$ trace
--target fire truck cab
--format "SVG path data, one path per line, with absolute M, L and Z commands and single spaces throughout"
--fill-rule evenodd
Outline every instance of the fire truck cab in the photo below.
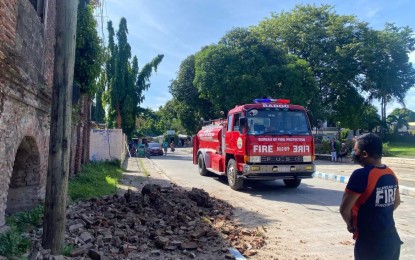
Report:
M 287 187 L 295 188 L 299 186 L 303 178 L 311 178 L 315 170 L 314 159 L 314 145 L 312 133 L 306 111 L 302 106 L 290 104 L 290 100 L 280 99 L 255 99 L 253 104 L 248 104 L 237 106 L 228 112 L 227 119 L 215 120 L 209 125 L 203 127 L 194 139 L 193 146 L 193 163 L 198 165 L 199 174 L 203 176 L 212 173 L 226 176 L 230 187 L 235 190 L 243 188 L 244 180 L 271 180 L 282 179 Z

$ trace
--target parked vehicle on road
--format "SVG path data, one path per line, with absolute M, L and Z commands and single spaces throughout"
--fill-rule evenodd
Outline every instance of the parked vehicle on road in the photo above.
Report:
M 163 152 L 163 148 L 162 150 L 161 144 L 157 143 L 153 142 L 155 143 L 148 143 L 148 151 L 150 155 L 162 155 L 164 154 Z
M 309 121 L 304 107 L 291 104 L 289 100 L 281 99 L 256 99 L 253 104 L 248 104 L 237 106 L 228 112 L 227 119 L 212 120 L 211 124 L 203 127 L 194 139 L 193 148 L 193 163 L 198 165 L 199 175 L 206 175 L 210 172 L 227 176 L 229 186 L 235 190 L 241 189 L 245 180 L 269 180 L 282 179 L 287 187 L 295 188 L 299 186 L 303 178 L 311 178 L 315 170 L 314 159 L 314 143 Z

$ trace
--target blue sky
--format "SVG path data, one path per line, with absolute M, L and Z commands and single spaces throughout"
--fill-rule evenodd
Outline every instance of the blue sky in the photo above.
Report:
M 409 26 L 415 30 L 415 20 L 412 15 L 415 8 L 415 0 L 370 0 L 342 1 L 335 0 L 329 1 L 245 0 L 127 0 L 104 0 L 104 22 L 109 19 L 113 21 L 114 28 L 117 29 L 121 17 L 126 17 L 129 31 L 128 39 L 132 49 L 132 53 L 138 57 L 140 68 L 158 54 L 164 54 L 165 56 L 157 71 L 151 78 L 151 87 L 145 94 L 145 101 L 141 106 L 156 109 L 172 98 L 168 90 L 171 80 L 175 78 L 180 64 L 186 57 L 199 51 L 201 47 L 217 42 L 227 32 L 235 27 L 245 27 L 256 25 L 266 17 L 270 17 L 271 12 L 290 11 L 296 4 L 329 4 L 334 6 L 337 13 L 347 15 L 355 15 L 359 20 L 368 22 L 371 27 L 381 30 L 386 22 L 393 22 L 398 26 Z M 408 108 L 415 111 L 415 88 L 412 88 L 407 94 L 405 102 Z M 387 108 L 388 112 L 400 105 L 391 103 Z M 410 60 L 415 64 L 415 52 L 410 55 Z

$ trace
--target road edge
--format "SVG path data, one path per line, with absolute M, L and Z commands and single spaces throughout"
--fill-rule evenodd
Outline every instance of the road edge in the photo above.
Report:
M 313 175 L 314 178 L 316 178 L 328 180 L 343 183 L 347 184 L 349 179 L 349 176 L 340 175 L 336 174 L 326 173 L 316 171 Z M 415 197 L 415 188 L 399 185 L 399 188 L 400 194 L 409 196 L 414 197 Z

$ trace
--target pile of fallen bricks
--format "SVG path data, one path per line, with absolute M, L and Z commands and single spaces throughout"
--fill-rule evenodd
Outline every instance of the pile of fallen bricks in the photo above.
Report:
M 146 184 L 140 192 L 133 192 L 129 190 L 123 195 L 116 195 L 82 201 L 68 207 L 65 240 L 66 247 L 71 247 L 70 257 L 77 259 L 220 259 L 234 259 L 228 248 L 236 249 L 247 257 L 255 255 L 258 249 L 265 245 L 265 230 L 243 228 L 232 221 L 232 206 L 224 202 L 211 197 L 205 191 L 194 188 L 189 192 L 176 186 L 168 187 L 163 187 L 153 184 Z M 41 248 L 41 240 L 42 228 L 32 231 L 30 235 L 34 242 L 29 259 L 66 259 L 62 256 L 50 256 L 50 251 Z

